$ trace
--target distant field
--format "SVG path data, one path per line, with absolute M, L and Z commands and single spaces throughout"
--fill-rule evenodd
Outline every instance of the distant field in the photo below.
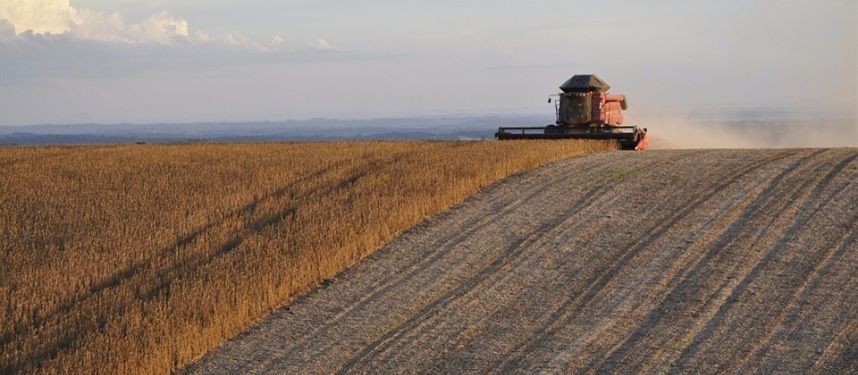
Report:
M 0 357 L 0 373 L 168 373 L 217 346 L 292 297 L 359 260 L 401 232 L 497 180 L 552 160 L 611 148 L 610 143 L 564 142 L 377 142 L 326 143 L 0 148 Z

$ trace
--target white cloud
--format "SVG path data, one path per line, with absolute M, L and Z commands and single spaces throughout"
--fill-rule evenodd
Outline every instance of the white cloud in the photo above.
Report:
M 272 39 L 270 43 L 270 45 L 275 46 L 279 46 L 285 43 L 285 39 L 281 36 L 279 35 L 275 35 Z
M 192 30 L 187 20 L 174 16 L 165 10 L 151 16 L 137 23 L 128 24 L 118 12 L 103 12 L 86 9 L 78 9 L 71 6 L 68 0 L 0 0 L 0 42 L 10 42 L 23 34 L 39 36 L 63 36 L 74 40 L 129 44 L 147 44 L 168 45 L 178 43 L 216 44 L 232 48 L 247 49 L 260 52 L 273 52 L 289 50 L 285 39 L 277 34 L 267 41 L 257 41 L 237 32 L 213 35 L 201 30 Z M 306 49 L 319 51 L 334 50 L 331 44 L 324 38 L 316 38 L 306 42 Z
M 137 24 L 126 24 L 120 14 L 99 12 L 86 9 L 77 10 L 71 7 L 69 11 L 70 25 L 69 34 L 78 39 L 111 42 L 169 44 L 176 40 L 186 40 L 190 38 L 188 22 L 183 19 L 174 17 L 166 11 L 151 16 Z
M 70 17 L 69 12 L 71 8 L 68 0 L 2 0 L 0 3 L 0 19 L 4 19 L 13 24 L 17 32 L 21 33 L 31 29 L 34 33 L 46 34 L 44 33 L 57 34 L 61 34 L 70 30 Z
M 110 13 L 75 8 L 70 5 L 69 0 L 1 0 L 0 5 L 0 18 L 3 22 L 4 33 L 18 35 L 29 33 L 36 35 L 63 35 L 79 40 L 133 44 L 149 43 L 167 45 L 178 41 L 187 42 L 214 43 L 251 48 L 257 50 L 270 50 L 283 44 L 283 38 L 278 36 L 269 43 L 259 43 L 239 33 L 230 33 L 215 37 L 203 31 L 196 30 L 192 32 L 187 20 L 173 16 L 165 10 L 149 17 L 139 23 L 127 24 L 119 13 L 114 12 Z
M 249 46 L 253 47 L 257 49 L 264 49 L 264 46 L 258 44 L 249 38 L 239 33 L 226 33 L 218 40 L 223 43 L 234 46 Z
M 310 48 L 320 50 L 328 50 L 333 49 L 326 39 L 320 38 L 316 38 L 307 42 L 307 46 Z
M 194 39 L 198 41 L 203 43 L 207 43 L 214 42 L 215 40 L 212 36 L 205 32 L 198 30 L 194 32 Z
M 148 41 L 166 44 L 176 38 L 189 38 L 188 25 L 187 20 L 175 18 L 166 11 L 162 11 L 160 14 L 154 15 L 143 21 L 141 25 L 136 25 L 129 30 L 139 35 L 140 40 L 144 41 Z

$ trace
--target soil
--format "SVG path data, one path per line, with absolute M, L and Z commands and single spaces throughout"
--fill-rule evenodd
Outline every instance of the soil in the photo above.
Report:
M 458 206 L 407 231 L 363 261 L 300 298 L 272 312 L 268 317 L 182 371 L 188 373 L 592 373 L 854 373 L 858 370 L 858 160 L 857 149 L 784 149 L 776 150 L 705 150 L 613 152 L 564 160 L 496 183 Z

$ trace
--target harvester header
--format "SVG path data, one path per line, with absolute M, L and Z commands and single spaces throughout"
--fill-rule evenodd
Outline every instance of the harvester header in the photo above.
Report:
M 560 86 L 561 93 L 554 95 L 559 98 L 554 101 L 556 117 L 555 124 L 539 127 L 500 127 L 495 135 L 499 140 L 515 139 L 616 139 L 620 148 L 626 150 L 642 150 L 646 148 L 648 141 L 647 129 L 634 126 L 623 126 L 623 111 L 629 107 L 625 95 L 608 93 L 611 86 L 594 74 L 574 75 Z M 549 96 L 549 104 L 553 100 Z

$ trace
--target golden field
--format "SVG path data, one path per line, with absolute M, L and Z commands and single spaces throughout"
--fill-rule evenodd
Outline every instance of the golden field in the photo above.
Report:
M 361 259 L 402 231 L 451 206 L 498 179 L 560 158 L 613 148 L 614 144 L 582 141 L 523 142 L 341 142 L 319 143 L 153 145 L 0 148 L 0 351 L 0 372 L 160 374 L 172 372 L 213 348 L 291 298 Z

